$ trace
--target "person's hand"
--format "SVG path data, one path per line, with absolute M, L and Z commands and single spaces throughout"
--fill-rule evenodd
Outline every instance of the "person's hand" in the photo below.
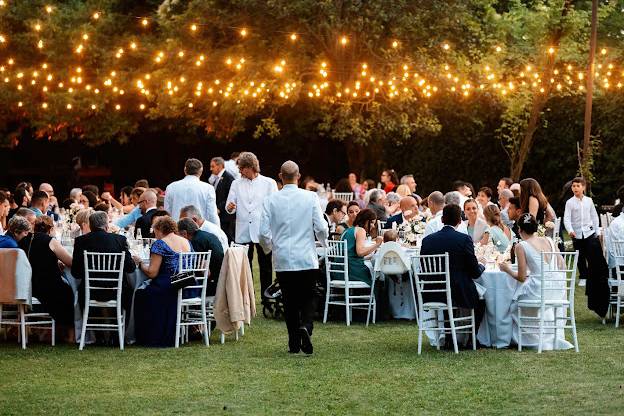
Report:
M 236 209 L 236 204 L 234 202 L 230 202 L 227 206 L 227 210 L 230 211 L 234 211 L 232 210 Z
M 141 262 L 141 260 L 139 256 L 135 255 L 133 255 L 132 258 L 136 265 L 139 266 Z
M 112 197 L 111 196 L 110 192 L 105 192 L 101 194 L 101 199 L 107 202 L 109 202 Z
M 499 268 L 500 270 L 509 274 L 511 274 L 512 271 L 509 263 L 505 262 L 499 264 Z
M 575 231 L 574 233 L 573 231 L 569 233 L 569 236 L 574 239 L 576 238 L 576 236 Z
M 63 271 L 65 269 L 65 265 L 62 261 L 58 260 L 57 263 L 57 265 L 60 271 Z
M 54 196 L 50 196 L 49 199 L 49 205 L 51 205 L 53 207 L 58 207 L 58 202 L 56 197 Z
M 378 246 L 382 244 L 383 242 L 383 237 L 379 236 L 375 238 L 375 244 Z
M 487 263 L 487 259 L 486 261 L 485 257 L 481 256 L 479 257 L 477 258 L 479 259 L 477 259 L 480 264 L 485 265 Z

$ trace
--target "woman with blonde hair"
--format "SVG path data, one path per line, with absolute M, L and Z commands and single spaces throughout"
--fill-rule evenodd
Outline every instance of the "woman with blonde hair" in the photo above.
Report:
M 511 243 L 511 230 L 502 222 L 499 208 L 495 205 L 487 205 L 483 210 L 483 214 L 486 221 L 489 226 L 489 232 L 490 240 L 494 245 L 498 251 L 504 253 Z

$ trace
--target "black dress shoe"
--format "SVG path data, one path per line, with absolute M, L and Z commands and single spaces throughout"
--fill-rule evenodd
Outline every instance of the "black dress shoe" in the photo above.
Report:
M 300 351 L 300 349 L 290 349 L 289 347 L 288 353 L 291 354 L 298 354 Z
M 313 353 L 313 346 L 311 340 L 311 338 L 308 331 L 306 327 L 301 327 L 299 330 L 300 335 L 301 339 L 301 349 L 304 353 L 309 355 Z

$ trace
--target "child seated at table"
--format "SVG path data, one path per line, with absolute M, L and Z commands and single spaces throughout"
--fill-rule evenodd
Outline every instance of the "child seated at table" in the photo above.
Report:
M 398 238 L 398 233 L 395 229 L 390 229 L 385 231 L 383 235 L 383 241 L 384 243 L 389 242 L 396 242 Z

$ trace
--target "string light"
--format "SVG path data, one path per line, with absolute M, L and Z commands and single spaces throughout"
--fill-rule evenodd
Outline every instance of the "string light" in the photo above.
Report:
M 93 13 L 92 17 L 94 20 L 98 20 L 100 17 L 100 13 L 98 12 L 94 12 L 96 13 Z
M 240 30 L 240 34 L 242 37 L 246 37 L 248 33 L 247 29 L 245 28 L 244 28 Z
M 290 36 L 290 40 L 294 42 L 295 41 L 296 41 L 298 37 L 297 34 L 293 33 Z
M 193 32 L 197 31 L 197 26 L 196 24 L 192 24 L 190 28 Z
M 395 40 L 395 41 L 392 42 L 392 47 L 396 49 L 397 47 L 398 49 L 399 43 L 399 42 Z
M 149 21 L 148 20 L 144 18 L 145 19 L 142 19 L 141 23 L 143 27 L 147 27 L 149 23 Z
M 346 46 L 348 42 L 348 38 L 346 36 L 342 36 L 340 40 L 340 43 L 344 46 Z
M 45 9 L 48 14 L 52 13 L 53 9 L 52 6 L 47 5 Z

